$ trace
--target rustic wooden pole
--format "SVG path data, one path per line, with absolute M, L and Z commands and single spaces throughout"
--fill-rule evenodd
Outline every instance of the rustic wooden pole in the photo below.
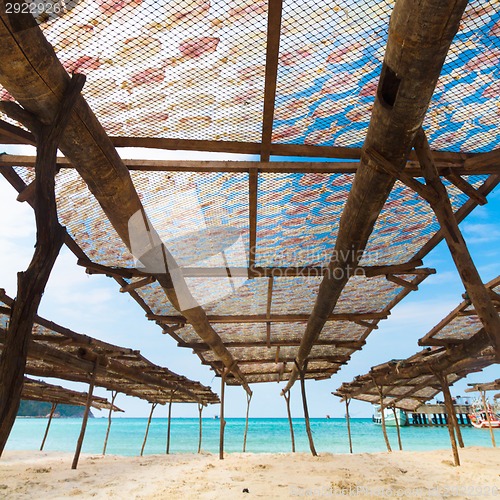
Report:
M 143 442 L 141 449 L 140 456 L 143 456 L 144 451 L 147 440 L 150 425 L 154 410 L 156 407 L 158 403 L 152 403 L 151 408 L 150 414 L 148 419 L 147 426 Z
M 486 415 L 488 423 L 491 439 L 493 447 L 496 447 L 496 444 L 494 434 L 491 423 L 491 420 L 485 396 L 485 392 L 484 390 L 480 390 L 484 411 L 486 412 Z
M 381 420 L 382 430 L 384 438 L 388 452 L 392 452 L 392 449 L 388 438 L 385 420 L 385 416 L 384 412 L 385 408 L 383 402 L 383 386 L 380 386 L 374 382 L 376 387 L 379 393 L 380 399 L 380 408 Z
M 458 444 L 460 448 L 464 448 L 464 444 L 461 431 L 455 409 L 453 406 L 454 410 L 451 415 L 454 428 L 454 429 Z
M 225 424 L 224 413 L 225 393 L 226 369 L 224 368 L 221 375 L 221 395 L 220 418 L 220 432 L 219 453 L 219 457 L 221 460 L 224 459 L 224 434 Z
M 107 446 L 110 429 L 112 421 L 112 414 L 114 403 L 116 397 L 118 392 L 116 391 L 112 391 L 111 408 L 110 406 L 108 417 L 108 424 L 104 443 L 103 450 L 102 454 L 105 455 Z
M 350 423 L 349 406 L 351 399 L 351 398 L 346 397 L 345 400 L 346 413 L 345 415 L 347 426 L 350 453 L 352 454 L 353 452 L 352 441 Z
M 85 409 L 82 421 L 81 431 L 77 443 L 77 445 L 71 468 L 76 470 L 78 463 L 83 443 L 90 410 L 95 382 L 96 375 L 97 371 L 95 366 L 91 376 Z
M 299 373 L 300 377 L 300 381 L 302 397 L 303 406 L 305 422 L 306 430 L 309 442 L 310 449 L 312 456 L 317 456 L 317 453 L 315 449 L 312 433 L 310 426 L 310 422 L 308 409 L 306 396 L 305 379 L 305 373 L 307 369 L 307 360 L 302 370 L 301 368 Z
M 290 391 L 288 391 L 282 394 L 286 402 L 287 412 L 290 430 L 291 437 L 292 451 L 294 454 L 295 450 L 295 443 L 293 426 L 291 413 L 290 402 Z
M 169 402 L 168 415 L 167 437 L 166 454 L 170 454 L 170 446 L 171 426 L 171 416 L 173 397 L 175 392 L 174 390 L 171 394 Z
M 43 124 L 27 114 L 29 123 L 36 138 L 37 146 L 37 153 L 35 165 L 35 197 L 34 204 L 37 232 L 35 252 L 27 270 L 18 274 L 17 296 L 12 308 L 8 334 L 0 358 L 0 456 L 2 454 L 16 416 L 20 401 L 27 355 L 35 316 L 51 272 L 65 238 L 66 230 L 58 223 L 55 193 L 56 162 L 58 145 L 65 128 L 74 103 L 85 82 L 84 75 L 76 75 L 70 82 L 54 120 L 48 125 Z
M 414 146 L 426 180 L 426 189 L 434 195 L 427 199 L 436 216 L 442 230 L 450 252 L 465 288 L 478 316 L 497 351 L 497 359 L 500 360 L 500 317 L 494 305 L 488 290 L 484 285 L 478 272 L 456 220 L 447 191 L 439 175 L 424 131 L 420 128 Z
M 455 466 L 460 466 L 460 461 L 457 444 L 455 437 L 454 428 L 452 418 L 452 413 L 454 412 L 453 403 L 446 375 L 440 373 L 436 373 L 436 376 L 440 382 L 445 402 L 445 406 L 447 414 L 447 426 L 448 428 Z
M 57 403 L 52 403 L 52 405 L 47 425 L 43 439 L 40 447 L 40 451 L 43 451 L 44 446 L 49 430 L 53 416 L 57 406 Z
M 201 453 L 202 441 L 202 419 L 203 405 L 202 403 L 198 403 L 199 419 L 199 438 L 198 449 L 198 453 Z
M 246 419 L 244 435 L 243 448 L 243 452 L 247 451 L 246 450 L 246 446 L 248 430 L 249 420 L 249 414 L 250 404 L 252 397 L 252 393 L 246 393 L 247 398 L 247 402 Z
M 417 3 L 412 0 L 398 0 L 395 4 L 390 20 L 387 46 L 381 75 L 359 166 L 341 217 L 334 250 L 326 273 L 321 283 L 317 298 L 303 335 L 297 357 L 299 367 L 303 365 L 327 320 L 328 316 L 333 310 L 349 277 L 348 269 L 356 269 L 377 219 L 394 185 L 395 177 L 379 170 L 367 157 L 366 150 L 371 148 L 381 153 L 400 171 L 404 169 L 416 134 L 422 123 L 451 43 L 459 27 L 468 0 L 424 0 Z M 298 378 L 298 369 L 294 369 L 283 392 L 287 391 Z
M 395 419 L 397 432 L 398 441 L 399 449 L 401 452 L 403 450 L 401 436 L 400 429 L 400 425 L 398 419 L 396 408 L 393 405 L 392 407 L 392 411 Z

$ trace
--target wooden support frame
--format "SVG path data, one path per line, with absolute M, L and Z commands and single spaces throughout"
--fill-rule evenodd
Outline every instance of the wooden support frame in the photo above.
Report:
M 106 453 L 107 445 L 111 426 L 112 422 L 112 413 L 115 400 L 118 393 L 117 391 L 111 391 L 112 394 L 111 405 L 108 416 L 108 424 L 104 442 L 102 455 L 104 456 Z
M 305 374 L 307 370 L 307 361 L 303 368 L 299 370 L 302 399 L 304 415 L 307 436 L 308 436 L 309 445 L 311 453 L 314 457 L 318 455 L 316 451 L 312 434 L 307 403 L 306 391 L 305 382 Z M 297 362 L 295 362 L 297 367 Z
M 59 224 L 55 196 L 55 182 L 57 150 L 75 103 L 85 83 L 85 75 L 75 75 L 67 86 L 64 96 L 52 122 L 48 126 L 38 121 L 26 111 L 19 108 L 31 127 L 37 143 L 37 155 L 35 167 L 36 180 L 35 191 L 36 195 L 34 203 L 37 232 L 37 240 L 33 257 L 27 270 L 18 274 L 18 287 L 16 300 L 12 307 L 12 314 L 7 338 L 0 359 L 0 457 L 3 451 L 16 416 L 20 401 L 29 342 L 34 320 L 46 285 L 66 235 L 65 229 Z
M 359 349 L 365 345 L 365 341 L 329 340 L 318 340 L 315 345 L 320 346 L 334 346 L 343 347 L 351 349 Z M 226 347 L 231 348 L 260 347 L 263 346 L 262 342 L 256 341 L 249 341 L 245 342 L 226 342 Z M 195 350 L 196 351 L 205 351 L 210 350 L 210 347 L 206 344 L 194 342 L 179 342 L 178 346 Z M 275 341 L 271 341 L 270 346 L 273 347 L 300 346 L 300 340 L 296 339 L 296 340 L 290 339 L 292 340 Z
M 243 450 L 242 448 L 243 453 L 246 452 L 246 447 L 248 431 L 249 423 L 249 415 L 250 405 L 252 397 L 253 394 L 250 394 L 246 393 L 247 401 L 246 416 L 245 423 L 245 427 L 243 443 Z
M 156 280 L 153 276 L 149 276 L 142 279 L 128 284 L 121 287 L 120 290 L 121 293 L 126 293 L 132 291 L 150 284 L 156 281 Z
M 350 422 L 349 406 L 351 401 L 351 397 L 346 397 L 344 398 L 345 404 L 345 416 L 346 420 L 348 437 L 349 443 L 349 450 L 352 455 L 353 452 L 352 440 Z
M 143 455 L 146 444 L 149 432 L 149 430 L 153 414 L 156 407 L 158 403 L 152 403 L 150 412 L 148 420 L 144 438 L 141 449 L 140 454 L 141 458 Z
M 284 398 L 286 403 L 287 413 L 289 424 L 290 429 L 291 441 L 292 453 L 295 453 L 295 442 L 293 425 L 291 413 L 290 403 L 290 399 L 291 395 L 290 391 L 288 391 L 282 394 Z
M 456 441 L 452 416 L 454 412 L 454 408 L 452 399 L 446 375 L 440 372 L 435 372 L 436 377 L 437 377 L 441 384 L 443 394 L 447 413 L 447 426 L 450 438 L 454 461 L 454 466 L 460 466 L 460 459 L 458 451 L 457 443 Z
M 40 450 L 41 451 L 43 451 L 44 447 L 49 431 L 52 419 L 54 414 L 57 407 L 57 403 L 52 403 L 51 409 L 48 420 L 45 432 L 41 443 Z
M 199 454 L 201 453 L 202 445 L 202 437 L 203 433 L 202 428 L 202 414 L 204 406 L 200 403 L 198 403 L 199 421 L 199 432 L 198 449 L 197 453 Z
M 95 384 L 95 380 L 97 371 L 95 366 L 92 374 L 86 404 L 82 421 L 81 429 L 76 448 L 75 453 L 71 467 L 73 470 L 77 468 L 78 463 L 85 435 L 86 428 L 91 405 L 92 401 L 93 392 Z
M 388 436 L 386 427 L 384 409 L 385 411 L 384 401 L 383 386 L 375 383 L 375 380 L 374 383 L 379 393 L 380 401 L 380 406 L 381 422 L 383 435 L 386 446 L 388 452 L 392 452 L 392 450 Z
M 170 448 L 171 428 L 171 424 L 172 406 L 174 394 L 176 392 L 175 390 L 171 392 L 168 408 L 168 416 L 167 433 L 166 452 L 167 456 L 170 452 Z
M 220 422 L 219 445 L 219 459 L 222 460 L 224 459 L 224 436 L 225 424 L 226 426 L 224 415 L 225 395 L 225 391 L 227 370 L 223 367 L 221 375 L 221 391 L 220 400 L 221 398 L 220 414 L 219 418 Z
M 496 448 L 496 443 L 493 429 L 491 423 L 491 419 L 485 395 L 485 391 L 481 389 L 480 392 L 483 405 L 483 408 L 486 414 L 491 439 L 493 448 Z

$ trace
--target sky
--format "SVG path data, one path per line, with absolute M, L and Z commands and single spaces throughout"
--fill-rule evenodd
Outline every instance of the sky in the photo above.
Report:
M 50 277 L 39 310 L 39 315 L 71 329 L 120 346 L 141 350 L 142 354 L 153 362 L 210 387 L 220 395 L 220 379 L 188 349 L 179 348 L 171 336 L 163 335 L 158 325 L 145 319 L 144 312 L 128 294 L 121 294 L 115 281 L 100 275 L 87 275 L 82 267 L 76 265 L 76 257 L 64 246 Z M 373 366 L 394 359 L 405 358 L 420 350 L 416 342 L 461 302 L 464 289 L 445 243 L 440 243 L 424 260 L 424 266 L 435 268 L 438 273 L 426 279 L 417 292 L 412 292 L 394 308 L 388 319 L 379 323 L 379 329 L 372 332 L 362 350 L 353 354 L 351 361 L 328 381 L 306 381 L 310 417 L 344 417 L 344 406 L 332 393 L 344 382 L 349 382 L 357 375 L 365 373 Z M 16 295 L 16 273 L 26 269 L 32 257 L 35 235 L 34 213 L 30 206 L 16 201 L 17 193 L 4 178 L 0 176 L 0 284 L 12 298 Z M 488 198 L 488 204 L 477 208 L 460 226 L 484 283 L 499 275 L 498 257 L 500 238 L 500 189 L 496 189 Z M 284 383 L 252 384 L 253 394 L 250 417 L 286 417 L 285 400 L 279 395 Z M 201 159 L 220 159 L 218 155 L 199 153 L 174 152 L 123 148 L 119 152 L 122 158 Z M 225 417 L 244 417 L 246 409 L 246 392 L 240 387 L 227 387 Z M 145 401 L 119 394 L 115 403 L 126 412 L 116 416 L 133 417 L 146 417 L 150 407 Z M 464 390 L 469 382 L 485 382 L 500 377 L 500 371 L 497 364 L 452 386 L 452 395 L 464 395 Z M 198 417 L 196 404 L 173 404 L 173 417 Z M 367 403 L 352 401 L 350 411 L 352 417 L 371 417 L 372 407 Z M 292 416 L 303 417 L 299 383 L 291 390 Z M 34 154 L 32 147 L 0 146 L 0 152 L 15 154 Z M 87 391 L 87 387 L 83 384 L 51 379 L 45 380 L 77 390 Z M 219 405 L 210 405 L 203 413 L 208 417 L 219 414 Z M 167 407 L 158 407 L 154 414 L 158 417 L 167 417 Z M 110 398 L 110 392 L 97 387 L 94 394 Z M 93 411 L 96 416 L 102 415 L 99 411 Z

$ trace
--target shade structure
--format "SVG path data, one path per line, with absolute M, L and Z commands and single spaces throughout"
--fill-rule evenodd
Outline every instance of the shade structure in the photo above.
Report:
M 46 402 L 58 404 L 63 404 L 81 406 L 85 406 L 87 397 L 86 393 L 76 391 L 42 381 L 25 377 L 23 386 L 22 399 L 27 400 Z M 101 410 L 105 409 L 117 412 L 123 412 L 123 410 L 112 404 L 105 398 L 97 396 L 92 396 L 91 406 L 96 409 Z
M 84 94 L 116 145 L 139 145 L 261 154 L 263 161 L 271 154 L 359 158 L 377 88 L 392 3 L 364 2 L 340 5 L 269 3 L 214 3 L 191 6 L 175 3 L 160 6 L 161 13 L 148 4 L 92 5 L 83 2 L 67 15 L 41 23 L 42 30 L 67 69 L 89 73 Z M 144 274 L 133 271 L 136 263 L 75 170 L 62 169 L 57 182 L 59 213 L 79 251 L 72 247 L 89 271 L 100 271 L 118 278 L 122 289 L 131 292 L 148 316 L 186 347 L 191 348 L 220 374 L 223 366 L 240 369 L 238 376 L 228 376 L 227 384 L 287 380 L 319 287 L 319 277 L 334 248 L 338 225 L 354 176 L 346 171 L 319 171 L 309 165 L 302 171 L 259 172 L 255 165 L 243 171 L 230 166 L 180 165 L 132 172 L 132 182 L 154 227 L 176 258 L 191 289 L 204 308 L 220 343 L 215 346 L 199 339 L 199 328 L 184 326 L 190 321 L 173 308 L 157 281 L 144 282 Z M 398 182 L 378 219 L 362 260 L 364 275 L 351 277 L 309 357 L 307 378 L 329 378 L 359 348 L 381 318 L 428 274 L 416 265 L 441 238 L 432 211 L 413 191 Z M 496 139 L 494 125 L 488 123 L 496 110 L 494 50 L 497 7 L 480 1 L 471 5 L 450 51 L 425 123 L 432 148 L 443 150 L 435 159 L 468 173 L 464 183 L 445 181 L 456 217 L 460 220 L 498 183 L 497 175 L 470 169 L 473 152 L 485 152 Z M 22 190 L 32 179 L 31 169 L 12 159 L 16 172 L 4 170 Z M 92 54 L 95 48 L 109 47 L 109 59 Z M 484 108 L 471 128 L 478 101 Z M 477 79 L 468 86 L 457 87 L 473 74 Z M 276 33 L 280 42 L 274 62 L 270 55 L 276 47 Z M 221 342 L 227 355 L 221 363 Z M 239 278 L 231 269 L 244 269 Z M 185 250 L 202 248 L 193 255 Z M 454 111 L 457 106 L 467 118 Z M 467 43 L 474 36 L 475 46 Z
M 52 377 L 73 381 L 88 383 L 91 379 L 91 374 L 96 371 L 95 385 L 160 404 L 167 404 L 174 390 L 173 402 L 198 402 L 204 405 L 219 402 L 218 396 L 209 389 L 198 382 L 192 381 L 165 368 L 154 364 L 142 356 L 139 351 L 120 347 L 72 331 L 43 318 L 37 316 L 29 349 L 26 373 L 33 376 Z M 7 327 L 12 299 L 0 290 L 0 301 L 5 305 L 0 308 L 0 348 L 2 347 L 7 331 Z

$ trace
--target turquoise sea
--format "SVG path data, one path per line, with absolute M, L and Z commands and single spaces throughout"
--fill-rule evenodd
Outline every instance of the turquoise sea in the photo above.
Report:
M 290 432 L 287 419 L 271 418 L 250 418 L 246 451 L 256 453 L 291 452 Z M 139 455 L 147 423 L 147 418 L 115 418 L 112 425 L 106 453 L 131 456 Z M 318 419 L 312 418 L 311 425 L 317 452 L 349 453 L 346 421 L 340 418 Z M 407 450 L 426 450 L 450 448 L 447 427 L 410 427 L 401 428 L 403 448 Z M 48 419 L 17 418 L 6 449 L 14 450 L 34 450 L 39 449 Z M 373 424 L 371 419 L 352 418 L 351 425 L 354 453 L 386 451 L 380 425 Z M 81 426 L 81 419 L 77 418 L 53 419 L 44 450 L 74 451 Z M 171 453 L 196 453 L 198 445 L 198 418 L 174 418 L 171 424 Z M 83 449 L 83 453 L 101 453 L 107 426 L 107 418 L 89 419 Z M 167 418 L 153 418 L 144 454 L 165 454 L 167 427 Z M 242 452 L 245 418 L 227 418 L 225 437 L 225 452 Z M 219 419 L 203 419 L 203 451 L 218 453 L 219 433 Z M 489 431 L 462 427 L 463 438 L 466 446 L 491 446 Z M 309 451 L 303 418 L 293 419 L 297 451 Z M 393 450 L 398 448 L 395 428 L 387 428 Z M 500 431 L 496 430 L 496 439 L 500 442 Z

